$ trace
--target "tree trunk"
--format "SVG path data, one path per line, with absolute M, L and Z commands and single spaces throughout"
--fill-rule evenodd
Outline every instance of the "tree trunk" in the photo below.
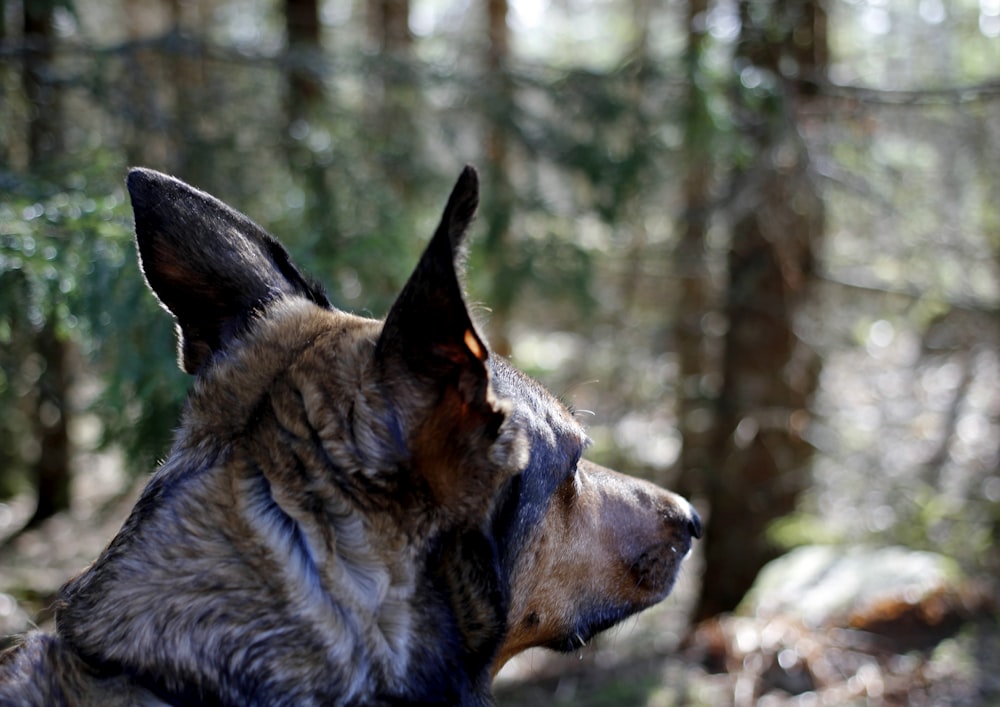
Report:
M 317 235 L 314 256 L 321 260 L 335 258 L 340 246 L 342 229 L 338 219 L 337 192 L 328 180 L 328 164 L 310 148 L 308 138 L 317 115 L 322 111 L 326 97 L 321 73 L 317 70 L 322 64 L 321 26 L 318 0 L 284 0 L 287 48 L 285 156 L 292 174 L 300 179 L 305 197 L 305 226 Z
M 194 184 L 211 184 L 214 173 L 212 154 L 204 143 L 207 125 L 204 113 L 207 81 L 204 52 L 200 43 L 180 41 L 186 36 L 187 27 L 200 28 L 207 24 L 207 17 L 199 15 L 190 16 L 192 12 L 204 13 L 204 6 L 175 0 L 169 0 L 168 5 L 172 36 L 177 39 L 177 48 L 166 57 L 165 67 L 168 73 L 164 80 L 172 94 L 173 110 L 171 143 L 177 147 L 171 156 L 174 168 Z
M 38 503 L 27 527 L 33 527 L 58 512 L 67 509 L 70 503 L 70 454 L 67 417 L 69 410 L 69 378 L 65 342 L 57 334 L 58 316 L 49 308 L 46 318 L 34 339 L 34 348 L 46 364 L 38 383 L 38 394 L 34 417 L 34 433 L 40 446 L 40 455 L 32 470 L 38 494 Z M 58 89 L 45 78 L 53 58 L 54 33 L 52 19 L 54 4 L 51 0 L 37 0 L 23 3 L 23 30 L 26 49 L 22 74 L 22 84 L 30 109 L 27 139 L 29 168 L 37 172 L 49 171 L 60 146 L 60 105 Z
M 722 388 L 717 402 L 711 448 L 715 455 L 707 481 L 710 524 L 704 545 L 706 567 L 697 615 L 701 619 L 735 608 L 751 585 L 761 567 L 780 552 L 769 541 L 767 531 L 772 522 L 794 510 L 801 490 L 807 485 L 812 449 L 802 436 L 808 421 L 807 407 L 818 378 L 818 360 L 795 335 L 793 316 L 807 293 L 813 270 L 814 253 L 823 234 L 824 206 L 809 170 L 809 156 L 800 134 L 808 130 L 803 109 L 813 97 L 812 82 L 825 68 L 826 48 L 807 45 L 825 40 L 823 10 L 814 0 L 777 2 L 766 16 L 750 12 L 749 1 L 740 4 L 742 26 L 737 61 L 743 67 L 735 108 L 746 143 L 756 156 L 750 168 L 733 172 L 735 183 L 741 185 L 728 260 L 729 279 L 722 312 L 728 325 L 722 360 Z M 798 77 L 788 77 L 789 58 L 798 62 Z
M 367 11 L 369 35 L 379 49 L 384 52 L 394 54 L 400 52 L 408 52 L 412 44 L 412 36 L 409 26 L 409 0 L 369 0 Z
M 400 167 L 413 163 L 418 142 L 414 139 L 417 128 L 414 115 L 420 99 L 413 75 L 413 64 L 411 57 L 413 38 L 409 25 L 410 0 L 368 0 L 367 15 L 369 41 L 376 51 L 376 70 L 371 72 L 368 82 L 368 102 L 369 124 L 373 133 L 376 159 L 380 161 L 385 175 L 399 197 L 406 200 L 412 192 L 415 170 Z
M 312 109 L 322 96 L 322 84 L 315 72 L 310 69 L 310 59 L 319 55 L 321 30 L 319 14 L 318 0 L 285 0 L 286 39 L 288 52 L 287 93 L 287 106 L 288 122 L 290 126 L 299 120 L 307 120 Z
M 44 169 L 50 157 L 57 153 L 60 147 L 59 115 L 60 111 L 58 88 L 46 80 L 45 76 L 53 58 L 54 29 L 52 19 L 55 4 L 53 0 L 26 0 L 22 3 L 23 13 L 23 36 L 25 48 L 22 70 L 22 88 L 30 108 L 27 133 L 28 160 L 33 170 Z
M 57 513 L 68 509 L 71 501 L 70 486 L 70 445 L 68 427 L 70 376 L 67 343 L 57 334 L 54 313 L 50 315 L 35 339 L 36 351 L 45 360 L 45 369 L 39 378 L 37 402 L 34 418 L 34 434 L 40 446 L 40 455 L 33 468 L 38 495 L 36 510 L 25 527 L 34 527 Z
M 713 360 L 709 328 L 704 325 L 711 310 L 711 289 L 707 267 L 705 242 L 709 224 L 714 130 L 708 111 L 708 95 L 702 76 L 702 62 L 706 39 L 707 0 L 689 0 L 687 19 L 688 34 L 685 55 L 687 93 L 683 113 L 684 140 L 683 157 L 684 175 L 682 185 L 683 212 L 679 227 L 679 241 L 675 258 L 675 276 L 681 287 L 676 329 L 680 373 L 680 429 L 683 441 L 680 458 L 680 472 L 676 487 L 679 492 L 696 500 L 705 494 L 704 481 L 712 463 L 711 431 L 714 418 L 711 373 L 717 369 L 718 362 Z
M 6 12 L 7 8 L 4 0 L 0 0 L 0 45 L 5 44 L 7 39 L 8 31 Z M 10 164 L 10 151 L 7 139 L 0 142 L 0 163 Z
M 493 89 L 487 92 L 486 119 L 486 178 L 489 188 L 485 190 L 483 211 L 486 215 L 487 231 L 483 241 L 488 263 L 493 270 L 491 279 L 493 291 L 488 298 L 493 308 L 489 322 L 489 336 L 491 348 L 501 356 L 508 356 L 511 352 L 510 329 L 510 316 L 516 296 L 516 283 L 511 271 L 510 234 L 513 194 L 509 173 L 509 131 L 504 122 L 512 114 L 513 92 L 508 71 L 510 52 L 509 9 L 507 0 L 486 0 L 486 22 L 487 38 L 485 60 L 488 81 Z
M 626 82 L 628 97 L 632 107 L 620 124 L 621 128 L 629 137 L 627 161 L 640 162 L 645 147 L 642 143 L 650 131 L 644 111 L 643 104 L 647 91 L 647 68 L 650 64 L 649 30 L 652 20 L 653 7 L 651 0 L 632 0 L 632 23 L 634 38 L 629 55 L 629 72 L 623 77 Z M 624 254 L 625 263 L 620 288 L 621 305 L 618 311 L 622 321 L 629 321 L 633 316 L 640 298 L 646 289 L 642 275 L 645 263 L 650 256 L 649 235 L 644 219 L 633 219 L 628 226 L 627 247 Z M 641 207 L 638 198 L 641 187 L 647 185 L 647 179 L 633 177 L 619 182 L 619 197 L 612 213 L 617 214 L 628 214 L 637 213 Z M 630 375 L 628 365 L 623 358 L 621 374 Z M 643 166 L 631 171 L 633 175 L 645 172 Z
M 167 123 L 166 116 L 162 115 L 161 100 L 158 89 L 164 81 L 162 67 L 165 60 L 161 53 L 144 42 L 151 37 L 164 32 L 158 21 L 159 13 L 150 13 L 143 0 L 123 0 L 123 13 L 127 35 L 132 46 L 125 58 L 127 65 L 122 77 L 122 90 L 127 96 L 128 111 L 124 117 L 122 138 L 127 165 L 153 165 L 172 170 L 177 169 L 177 165 L 171 162 L 178 152 L 167 130 L 149 131 L 146 126 Z

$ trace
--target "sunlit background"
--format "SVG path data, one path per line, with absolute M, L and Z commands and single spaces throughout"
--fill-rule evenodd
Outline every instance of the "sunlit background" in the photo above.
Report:
M 980 704 L 1000 699 L 996 580 L 1000 559 L 1000 0 L 692 0 L 688 2 L 543 0 L 0 0 L 0 539 L 0 634 L 22 630 L 31 616 L 45 622 L 53 592 L 109 540 L 143 479 L 167 450 L 188 380 L 177 369 L 172 324 L 145 290 L 135 262 L 123 175 L 138 163 L 175 174 L 236 206 L 281 238 L 342 309 L 383 316 L 429 236 L 454 177 L 465 162 L 479 166 L 484 197 L 469 259 L 468 294 L 492 348 L 543 381 L 578 412 L 595 441 L 591 458 L 678 489 L 696 502 L 710 525 L 673 600 L 564 662 L 533 653 L 502 675 L 500 704 L 846 704 Z M 792 549 L 809 560 L 780 581 L 785 588 L 810 581 L 856 587 L 849 602 L 811 625 L 782 603 L 783 634 L 749 591 L 763 566 Z M 863 575 L 884 561 L 933 566 L 916 585 L 870 587 L 836 563 L 847 556 Z M 934 640 L 872 648 L 836 643 L 832 630 L 900 634 L 899 617 L 914 618 Z

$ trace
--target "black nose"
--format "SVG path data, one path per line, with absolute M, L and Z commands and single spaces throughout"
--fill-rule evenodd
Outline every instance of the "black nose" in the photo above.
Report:
M 702 537 L 703 529 L 703 525 L 700 516 L 694 508 L 691 508 L 691 516 L 688 522 L 688 527 L 690 534 L 693 538 L 699 539 Z

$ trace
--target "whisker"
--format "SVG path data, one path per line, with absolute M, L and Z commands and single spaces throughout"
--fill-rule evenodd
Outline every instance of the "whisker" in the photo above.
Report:
M 600 379 L 593 379 L 570 384 L 561 394 L 557 395 L 557 397 L 567 408 L 572 414 L 576 412 L 575 408 L 569 401 L 570 395 L 577 389 L 585 385 L 589 385 L 598 383 Z M 590 411 L 585 411 L 589 413 L 594 414 Z

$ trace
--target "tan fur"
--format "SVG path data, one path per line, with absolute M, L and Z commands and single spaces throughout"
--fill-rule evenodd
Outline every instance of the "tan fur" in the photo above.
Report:
M 60 592 L 56 636 L 33 634 L 0 661 L 0 705 L 260 704 L 275 705 L 491 704 L 489 678 L 508 658 L 533 645 L 566 649 L 666 596 L 700 523 L 688 503 L 667 491 L 580 460 L 587 436 L 565 407 L 539 385 L 490 352 L 467 312 L 454 266 L 478 199 L 475 172 L 463 171 L 428 249 L 384 322 L 334 309 L 320 289 L 298 273 L 281 246 L 243 215 L 173 178 L 138 169 L 129 176 L 141 263 L 151 288 L 178 321 L 182 367 L 197 376 L 174 445 L 120 531 L 100 557 Z

